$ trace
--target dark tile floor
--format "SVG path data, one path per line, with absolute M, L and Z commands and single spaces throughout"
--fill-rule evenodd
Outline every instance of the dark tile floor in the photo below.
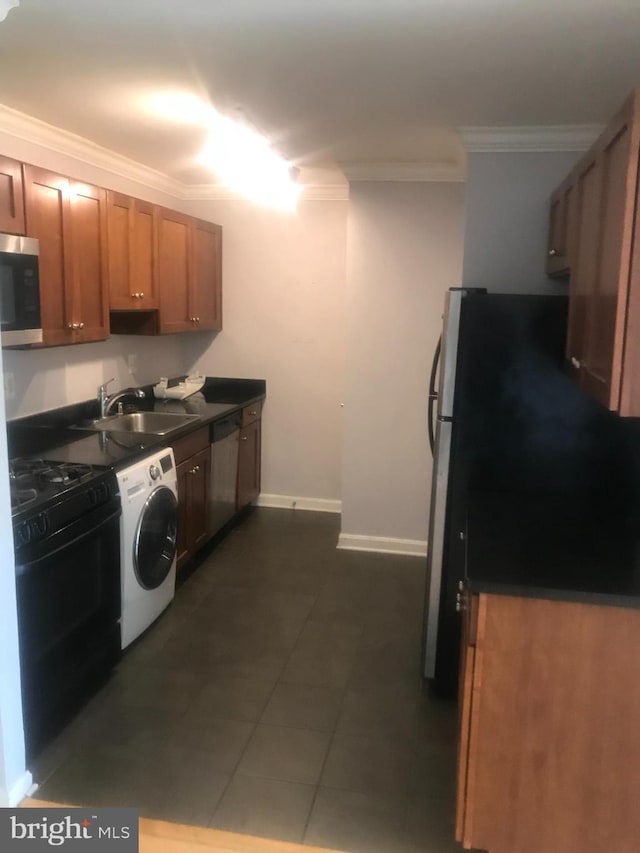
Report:
M 83 804 L 136 806 L 146 816 L 364 853 L 448 853 L 460 849 L 453 840 L 456 705 L 425 694 L 418 676 L 425 560 L 336 550 L 339 516 L 298 511 L 258 509 L 231 533 L 178 590 L 174 602 L 158 622 L 126 653 L 112 678 L 38 760 L 33 769 L 42 799 Z

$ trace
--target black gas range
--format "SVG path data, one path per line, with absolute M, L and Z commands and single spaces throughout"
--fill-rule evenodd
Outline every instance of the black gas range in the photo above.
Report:
M 120 501 L 115 473 L 111 470 L 83 464 L 52 462 L 42 459 L 12 459 L 9 466 L 16 572 L 16 585 L 25 731 L 28 757 L 34 756 L 71 716 L 91 690 L 102 681 L 120 655 Z

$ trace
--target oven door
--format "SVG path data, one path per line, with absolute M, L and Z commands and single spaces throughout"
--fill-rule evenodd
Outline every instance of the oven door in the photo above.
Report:
M 120 503 L 115 501 L 100 507 L 31 547 L 28 554 L 20 553 L 21 564 L 16 567 L 17 602 L 25 731 L 28 755 L 32 756 L 67 719 L 84 697 L 104 676 L 116 661 L 120 651 L 120 564 L 119 535 Z

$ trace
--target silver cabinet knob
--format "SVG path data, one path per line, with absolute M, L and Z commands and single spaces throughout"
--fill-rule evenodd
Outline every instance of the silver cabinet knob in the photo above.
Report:
M 571 365 L 576 369 L 580 369 L 581 365 L 581 363 L 576 357 L 572 356 L 570 360 Z
M 83 329 L 85 324 L 82 322 L 81 321 L 78 325 L 79 330 L 80 329 Z
M 257 411 L 255 409 L 254 411 L 250 411 L 249 414 L 251 416 L 255 416 L 257 415 Z
M 243 436 L 241 440 L 246 442 L 248 439 L 248 437 L 247 436 Z
M 80 323 L 68 323 L 68 328 L 74 331 L 80 329 L 78 328 L 82 328 Z
M 145 295 L 144 292 L 140 292 L 138 295 L 140 299 L 143 299 Z
M 551 248 L 550 250 L 549 248 L 548 255 L 550 257 L 555 257 L 558 253 L 556 249 L 555 248 Z

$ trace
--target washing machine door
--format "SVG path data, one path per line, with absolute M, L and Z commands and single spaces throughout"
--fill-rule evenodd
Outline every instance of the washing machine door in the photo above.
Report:
M 143 588 L 151 590 L 160 586 L 170 572 L 176 553 L 177 519 L 177 501 L 173 492 L 165 486 L 159 486 L 149 496 L 142 510 L 138 523 L 134 540 L 133 564 L 136 577 Z

